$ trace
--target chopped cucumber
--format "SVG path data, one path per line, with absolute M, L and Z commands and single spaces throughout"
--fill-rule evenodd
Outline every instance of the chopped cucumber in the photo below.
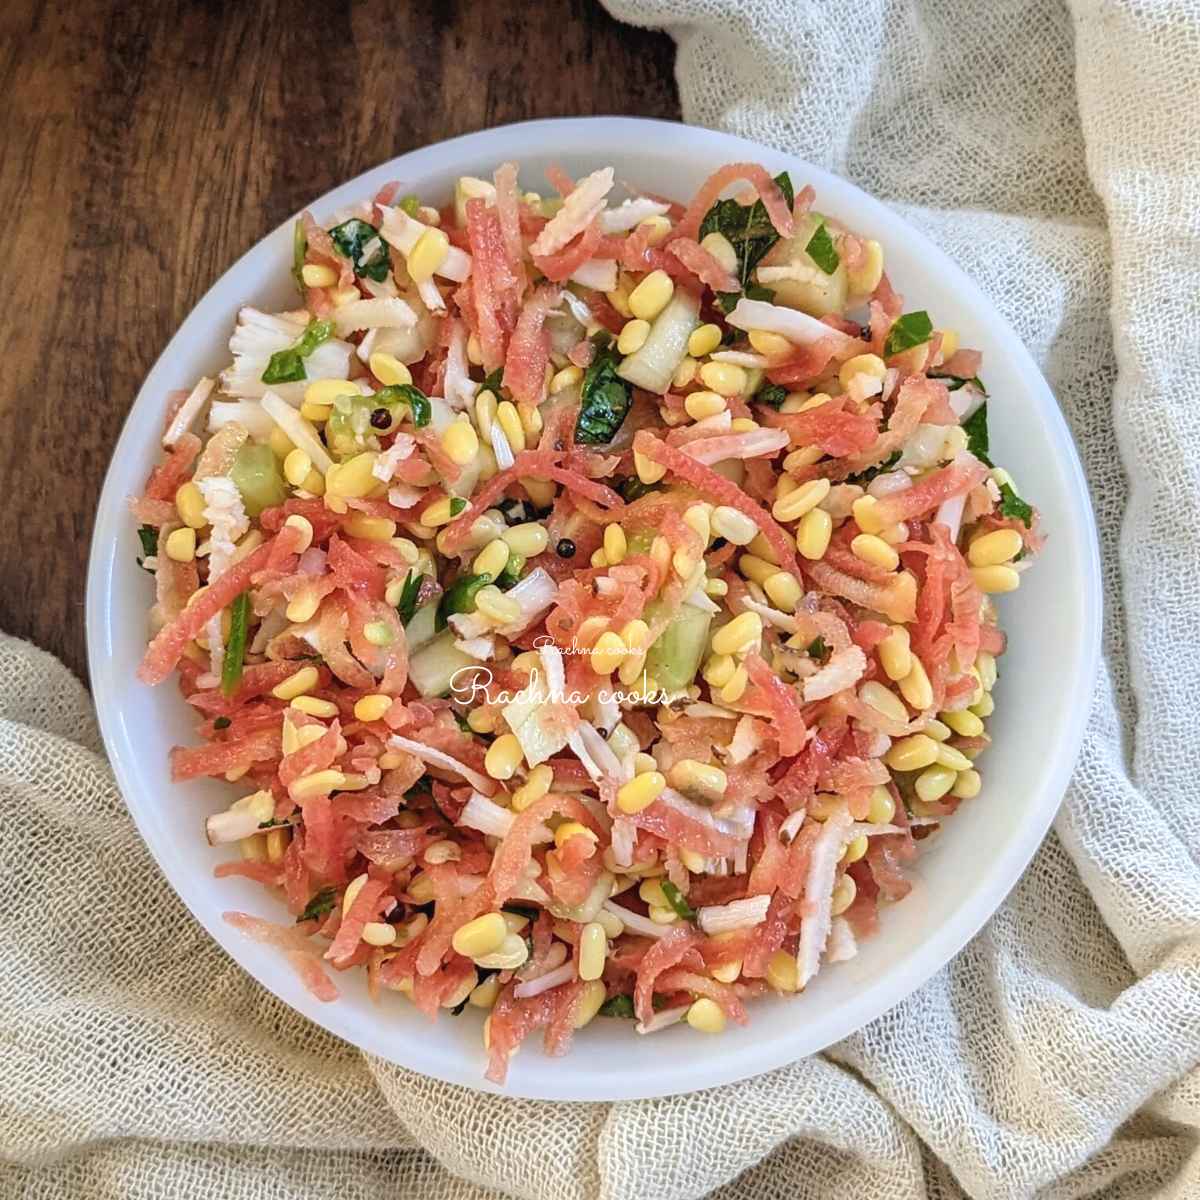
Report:
M 435 601 L 419 607 L 404 629 L 410 654 L 431 642 L 436 634 L 436 623 L 438 606 Z
M 477 661 L 454 646 L 455 636 L 449 629 L 435 637 L 409 659 L 409 677 L 417 691 L 426 698 L 443 696 L 450 692 L 452 683 L 457 672 L 466 668 L 478 665 Z
M 264 509 L 283 503 L 287 495 L 286 487 L 279 471 L 278 461 L 270 447 L 265 444 L 246 442 L 238 450 L 228 473 L 240 492 L 247 515 L 251 518 L 257 518 Z
M 805 249 L 824 219 L 820 214 L 809 213 L 797 223 L 794 238 L 778 241 L 759 267 L 792 266 L 802 269 L 803 279 L 768 279 L 767 284 L 775 293 L 776 303 L 795 308 L 815 317 L 844 313 L 848 291 L 848 273 L 844 263 L 840 261 L 832 274 L 826 274 Z
M 654 322 L 646 341 L 640 349 L 623 360 L 617 369 L 617 375 L 640 388 L 660 395 L 667 393 L 675 372 L 687 353 L 687 344 L 691 334 L 699 325 L 699 301 L 694 295 L 678 290 Z
M 698 670 L 709 641 L 709 632 L 712 614 L 685 603 L 647 653 L 646 671 L 658 684 L 660 688 L 668 692 L 678 691 L 691 684 Z M 651 623 L 655 616 L 655 603 L 646 609 L 645 619 Z

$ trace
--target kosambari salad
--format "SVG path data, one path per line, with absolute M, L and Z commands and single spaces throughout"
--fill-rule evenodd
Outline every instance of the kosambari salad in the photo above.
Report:
M 450 201 L 389 186 L 320 224 L 306 213 L 295 226 L 293 310 L 238 312 L 227 369 L 167 398 L 161 459 L 132 508 L 156 591 L 141 681 L 158 685 L 174 673 L 198 720 L 199 744 L 170 752 L 174 779 L 225 778 L 233 802 L 206 822 L 208 840 L 233 852 L 216 873 L 255 879 L 279 899 L 280 920 L 226 914 L 247 935 L 281 949 L 317 997 L 333 1000 L 337 973 L 361 968 L 381 1006 L 409 1001 L 430 1016 L 480 1010 L 491 1080 L 535 1029 L 556 1055 L 595 1017 L 628 1018 L 640 1035 L 680 1022 L 709 1035 L 746 1020 L 748 1000 L 804 990 L 824 964 L 851 958 L 884 906 L 907 894 L 906 865 L 955 808 L 978 797 L 998 659 L 1005 647 L 993 596 L 1016 589 L 1041 543 L 1036 512 L 990 456 L 980 352 L 959 344 L 953 316 L 907 305 L 887 279 L 883 246 L 815 208 L 814 192 L 747 162 L 721 167 L 686 205 L 617 184 L 608 165 L 578 179 L 551 167 L 540 191 L 522 191 L 514 163 L 485 178 L 461 177 Z

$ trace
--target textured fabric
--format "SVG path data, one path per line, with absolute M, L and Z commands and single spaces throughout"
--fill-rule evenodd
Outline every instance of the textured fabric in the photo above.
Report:
M 183 909 L 140 844 L 103 761 L 87 694 L 48 656 L 0 638 L 0 1195 L 7 1197 L 382 1197 L 661 1200 L 712 1195 L 722 1200 L 1046 1197 L 1200 1196 L 1200 847 L 1195 698 L 1200 692 L 1200 625 L 1193 581 L 1200 558 L 1200 452 L 1194 379 L 1200 311 L 1200 4 L 1023 1 L 805 4 L 789 0 L 608 0 L 616 16 L 665 27 L 680 41 L 679 76 L 687 119 L 772 143 L 840 172 L 905 212 L 980 281 L 1038 357 L 1069 418 L 1085 461 L 1100 522 L 1107 585 L 1105 661 L 1080 765 L 1054 832 L 1007 903 L 966 951 L 906 1003 L 827 1053 L 739 1085 L 681 1098 L 600 1106 L 555 1105 L 478 1095 L 372 1061 L 293 1014 L 233 965 Z

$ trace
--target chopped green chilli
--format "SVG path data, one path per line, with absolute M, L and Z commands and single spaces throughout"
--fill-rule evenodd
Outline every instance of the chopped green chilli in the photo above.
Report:
M 330 236 L 339 253 L 350 261 L 355 275 L 369 278 L 376 282 L 383 282 L 387 277 L 390 267 L 389 251 L 375 227 L 361 219 L 353 218 L 329 230 Z
M 438 630 L 446 628 L 448 616 L 458 613 L 473 611 L 475 603 L 475 597 L 480 589 L 493 581 L 492 576 L 488 573 L 464 575 L 448 587 L 442 597 L 438 608 L 436 626 Z
M 261 377 L 262 383 L 273 384 L 299 381 L 307 378 L 303 360 L 320 345 L 332 336 L 334 328 L 332 320 L 312 318 L 295 346 L 273 353 Z
M 242 676 L 247 639 L 250 604 L 250 592 L 244 591 L 238 595 L 230 606 L 231 616 L 230 630 L 223 661 L 221 679 L 221 691 L 229 697 L 237 688 Z
M 410 571 L 407 576 L 401 592 L 400 599 L 396 607 L 402 623 L 407 626 L 417 611 L 418 598 L 424 576 L 416 571 Z
M 669 880 L 664 879 L 661 883 L 663 893 L 674 912 L 682 919 L 695 922 L 696 918 L 696 912 L 689 904 L 676 885 Z
M 402 404 L 408 406 L 411 412 L 413 425 L 421 429 L 430 423 L 432 412 L 430 400 L 419 388 L 411 384 L 397 384 L 384 387 L 369 398 L 373 407 L 394 407 Z

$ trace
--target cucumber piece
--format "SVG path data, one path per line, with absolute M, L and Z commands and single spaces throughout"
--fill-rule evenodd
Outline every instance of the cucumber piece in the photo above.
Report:
M 665 394 L 668 390 L 675 372 L 687 353 L 687 344 L 691 334 L 699 325 L 699 300 L 685 291 L 677 291 L 664 309 L 654 321 L 646 341 L 639 350 L 625 358 L 616 369 L 617 375 L 638 387 L 659 395 Z
M 759 266 L 766 267 L 792 265 L 805 268 L 805 278 L 769 280 L 765 285 L 775 292 L 775 303 L 795 308 L 815 317 L 844 313 L 848 295 L 848 274 L 844 263 L 840 262 L 832 275 L 825 274 L 805 249 L 823 218 L 820 214 L 810 213 L 797 223 L 795 237 L 778 242 Z
M 238 450 L 229 469 L 229 475 L 240 492 L 247 515 L 251 518 L 257 518 L 263 510 L 283 503 L 287 495 L 286 486 L 279 471 L 278 460 L 268 444 L 246 442 Z
M 435 601 L 419 607 L 405 628 L 407 644 L 411 655 L 432 641 L 436 634 L 436 623 L 438 606 Z
M 453 679 L 457 672 L 466 668 L 479 665 L 477 661 L 461 651 L 454 645 L 455 637 L 451 631 L 447 630 L 438 635 L 410 658 L 409 667 L 409 677 L 417 691 L 426 698 L 443 696 L 450 692 Z
M 694 680 L 708 645 L 712 614 L 685 603 L 647 652 L 646 671 L 664 691 L 673 692 L 686 688 Z M 656 603 L 647 607 L 644 618 L 649 624 L 656 615 Z

